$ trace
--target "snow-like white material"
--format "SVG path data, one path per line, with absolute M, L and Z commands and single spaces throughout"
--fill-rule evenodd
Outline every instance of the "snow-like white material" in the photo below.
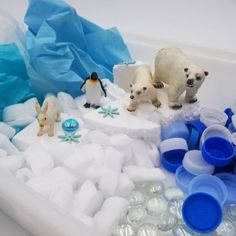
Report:
M 65 185 L 65 184 L 70 186 L 74 189 L 76 188 L 77 184 L 77 178 L 65 169 L 66 168 L 60 167 L 56 167 L 45 175 L 31 178 L 26 184 L 37 192 L 41 194 L 46 197 L 49 197 L 52 192 L 56 190 L 58 188 Z
M 4 150 L 8 155 L 13 155 L 17 154 L 16 155 L 20 153 L 18 149 L 17 150 L 16 146 L 13 145 L 5 135 L 1 134 L 0 135 L 0 148 Z
M 89 181 L 85 181 L 84 183 L 79 190 L 79 191 L 75 193 L 74 204 L 74 212 L 79 212 L 84 215 L 93 216 L 100 208 L 103 202 L 103 196 L 101 192 L 96 189 L 96 187 L 92 181 L 88 180 Z
M 130 195 L 132 191 L 135 187 L 134 183 L 131 180 L 128 176 L 127 174 L 123 173 L 122 172 L 119 179 L 119 183 L 118 184 L 114 195 L 117 196 L 123 197 L 127 198 L 129 195 L 130 197 Z
M 3 158 L 0 158 L 0 169 L 2 169 L 8 171 L 14 172 L 20 168 L 24 165 L 24 159 L 22 155 L 20 154 L 16 155 L 17 154 L 13 155 L 10 155 Z
M 15 135 L 16 131 L 15 129 L 8 125 L 3 122 L 0 122 L 0 133 L 5 135 L 6 136 L 10 139 Z
M 24 183 L 30 180 L 34 175 L 32 171 L 33 170 L 31 170 L 28 168 L 24 167 L 20 169 L 16 172 L 16 178 L 23 182 Z
M 51 156 L 41 145 L 36 144 L 31 146 L 24 152 L 24 157 L 27 164 L 36 176 L 37 175 L 41 175 L 45 174 L 51 170 L 52 170 L 54 166 L 54 162 L 52 157 Z

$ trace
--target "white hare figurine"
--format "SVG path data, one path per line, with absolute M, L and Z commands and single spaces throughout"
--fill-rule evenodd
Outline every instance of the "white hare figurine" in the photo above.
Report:
M 44 101 L 42 108 L 40 106 L 38 102 L 36 102 L 35 107 L 38 114 L 38 116 L 39 130 L 37 134 L 38 136 L 42 136 L 44 133 L 44 129 L 45 127 L 49 128 L 45 131 L 47 132 L 49 137 L 55 136 L 54 135 L 54 122 L 61 122 L 60 111 L 56 98 L 53 96 L 48 96 Z

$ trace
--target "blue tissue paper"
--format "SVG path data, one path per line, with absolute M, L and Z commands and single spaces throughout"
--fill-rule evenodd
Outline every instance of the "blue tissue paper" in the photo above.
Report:
M 17 46 L 13 43 L 11 44 L 0 44 L 0 121 L 2 118 L 2 111 L 4 107 L 17 103 L 24 102 L 30 98 L 35 96 L 33 92 L 29 83 L 29 78 L 27 74 L 25 65 L 22 57 L 19 51 Z
M 100 78 L 106 78 L 113 79 L 112 70 L 114 65 L 123 62 L 132 61 L 126 45 L 117 29 L 113 28 L 106 30 L 100 27 L 78 15 L 74 9 L 65 2 L 61 0 L 29 0 L 29 6 L 25 16 L 25 22 L 28 26 L 26 45 L 29 55 L 31 64 L 34 70 L 34 86 L 42 93 L 52 92 L 55 93 L 61 91 L 67 92 L 74 96 L 80 95 L 80 86 L 84 79 L 88 77 L 93 71 L 97 72 Z

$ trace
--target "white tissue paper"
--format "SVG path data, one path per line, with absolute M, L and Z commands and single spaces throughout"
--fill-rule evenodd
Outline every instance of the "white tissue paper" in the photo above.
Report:
M 37 175 L 42 175 L 50 171 L 54 167 L 54 163 L 53 159 L 49 153 L 40 145 L 36 145 L 38 144 L 30 146 L 26 151 L 25 150 L 24 156 L 27 164 L 36 176 Z
M 79 220 L 81 222 L 85 224 L 85 225 L 89 227 L 94 228 L 94 219 L 91 217 L 87 215 L 82 214 L 79 212 L 75 212 L 74 214 L 73 212 L 73 216 Z
M 90 131 L 87 135 L 88 141 L 91 143 L 93 143 L 101 145 L 106 146 L 110 145 L 110 141 L 109 136 L 102 132 L 97 130 L 92 130 L 94 131 Z
M 24 159 L 22 155 L 20 154 L 16 155 L 11 155 L 1 158 L 0 159 L 0 169 L 5 169 L 3 170 L 14 172 L 16 171 L 24 165 Z
M 85 182 L 81 187 L 75 194 L 74 201 L 74 210 L 75 212 L 79 212 L 84 215 L 93 216 L 100 208 L 103 202 L 103 196 L 100 191 L 97 190 L 96 187 L 92 181 L 88 180 L 89 181 L 85 181 Z
M 14 128 L 8 125 L 3 122 L 0 122 L 0 133 L 5 135 L 6 136 L 10 139 L 15 135 L 16 131 Z
M 51 193 L 61 186 L 68 185 L 72 186 L 74 190 L 77 186 L 77 178 L 64 168 L 62 167 L 56 167 L 45 175 L 36 177 L 34 177 L 27 182 L 26 184 L 37 192 L 41 194 L 46 197 L 49 197 Z
M 125 166 L 123 170 L 129 177 L 132 181 L 136 183 L 139 182 L 143 182 L 148 181 L 152 182 L 157 181 L 164 181 L 166 178 L 165 174 L 163 172 L 160 168 L 147 168 L 135 166 Z

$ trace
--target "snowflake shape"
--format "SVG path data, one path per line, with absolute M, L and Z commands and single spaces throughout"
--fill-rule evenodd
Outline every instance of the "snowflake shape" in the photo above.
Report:
M 99 111 L 98 112 L 98 113 L 103 115 L 103 118 L 105 118 L 109 116 L 112 118 L 116 117 L 114 116 L 116 115 L 120 115 L 119 110 L 118 112 L 118 108 L 111 108 L 111 106 L 107 106 L 109 107 L 104 108 L 106 107 L 101 107 Z
M 65 134 L 63 135 L 59 135 L 58 138 L 61 139 L 62 142 L 66 142 L 70 143 L 75 142 L 80 142 L 80 139 L 82 135 L 80 135 L 78 134 L 65 132 Z

